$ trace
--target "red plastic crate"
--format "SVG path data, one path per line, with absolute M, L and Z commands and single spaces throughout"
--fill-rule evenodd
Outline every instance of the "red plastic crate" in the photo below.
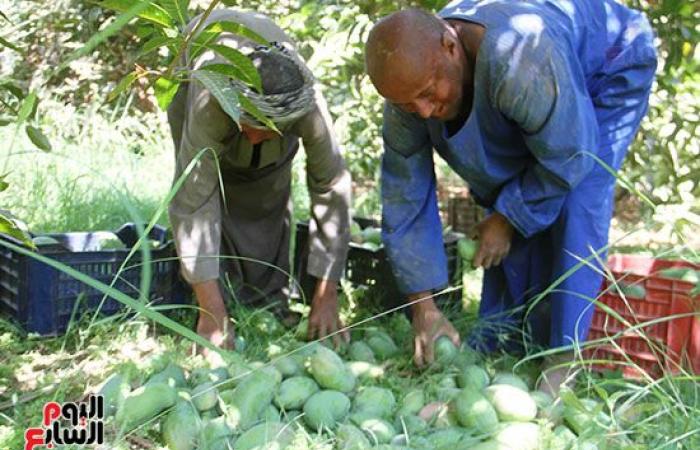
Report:
M 613 340 L 587 349 L 584 353 L 585 359 L 608 360 L 610 364 L 594 364 L 593 370 L 621 368 L 624 376 L 630 378 L 640 378 L 646 375 L 657 378 L 666 373 L 679 373 L 682 367 L 700 374 L 700 298 L 690 296 L 695 286 L 693 283 L 664 277 L 658 272 L 670 268 L 690 268 L 700 271 L 700 265 L 682 261 L 665 260 L 635 255 L 610 255 L 608 266 L 616 281 L 628 285 L 644 286 L 645 298 L 623 297 L 610 280 L 605 279 L 598 300 L 620 315 L 628 325 L 598 307 L 594 313 L 588 339 L 593 340 L 610 338 L 622 333 Z M 637 325 L 675 315 L 683 315 L 632 329 Z M 630 366 L 625 355 L 639 367 Z
M 691 366 L 695 374 L 700 374 L 700 315 L 696 315 L 693 321 L 689 349 L 688 353 L 690 358 Z

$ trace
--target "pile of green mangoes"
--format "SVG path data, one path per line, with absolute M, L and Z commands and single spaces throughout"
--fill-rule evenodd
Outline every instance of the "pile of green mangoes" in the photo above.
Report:
M 188 372 L 171 362 L 150 376 L 139 386 L 123 372 L 113 373 L 98 392 L 104 396 L 106 408 L 117 430 L 128 432 L 140 427 L 151 429 L 157 424 L 164 445 L 171 450 L 248 450 L 310 448 L 309 438 L 344 450 L 372 448 L 397 449 L 467 449 L 486 450 L 598 449 L 596 439 L 603 437 L 611 419 L 602 412 L 602 405 L 589 399 L 579 399 L 570 391 L 566 392 L 567 402 L 557 401 L 538 391 L 531 391 L 528 382 L 510 372 L 491 372 L 479 355 L 467 348 L 458 349 L 444 336 L 435 343 L 435 362 L 425 383 L 404 392 L 397 391 L 399 375 L 392 372 L 398 359 L 409 360 L 411 348 L 401 349 L 384 329 L 373 327 L 356 334 L 357 338 L 337 352 L 321 343 L 295 343 L 281 356 L 265 361 L 248 362 L 241 353 L 234 353 L 222 367 L 198 368 Z

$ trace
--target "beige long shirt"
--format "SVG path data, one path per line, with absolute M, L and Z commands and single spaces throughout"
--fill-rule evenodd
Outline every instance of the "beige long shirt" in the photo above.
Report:
M 226 197 L 235 195 L 235 188 L 230 192 L 222 192 L 219 173 L 227 186 L 250 182 L 265 177 L 288 165 L 298 149 L 300 139 L 306 154 L 307 183 L 311 201 L 310 246 L 307 272 L 317 278 L 340 279 L 345 263 L 349 238 L 349 215 L 351 180 L 332 130 L 332 122 L 324 100 L 317 90 L 314 109 L 283 131 L 280 138 L 264 142 L 257 152 L 239 131 L 235 123 L 222 109 L 212 94 L 197 82 L 192 82 L 180 89 L 169 109 L 168 114 L 176 150 L 176 182 L 202 149 L 210 149 L 195 165 L 184 184 L 172 200 L 169 211 L 183 276 L 191 284 L 219 278 L 219 261 L 217 257 L 221 252 L 222 215 L 238 213 L 227 208 Z M 270 41 L 290 41 L 284 32 L 268 18 L 260 14 L 223 10 L 217 10 L 209 17 L 207 22 L 230 20 L 245 25 Z M 248 40 L 223 32 L 218 43 L 235 47 L 250 45 Z M 189 65 L 194 69 L 209 63 L 221 62 L 213 52 L 205 52 Z M 260 235 L 260 245 L 264 245 L 268 237 Z M 255 211 L 245 211 L 246 216 L 254 215 Z M 270 192 L 260 193 L 268 198 Z

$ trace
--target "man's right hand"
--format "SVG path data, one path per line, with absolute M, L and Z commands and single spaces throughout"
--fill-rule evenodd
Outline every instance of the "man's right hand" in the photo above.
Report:
M 412 305 L 412 309 L 414 336 L 414 361 L 417 366 L 421 367 L 427 365 L 432 364 L 434 360 L 434 345 L 436 340 L 442 336 L 446 336 L 451 339 L 456 347 L 460 347 L 460 337 L 458 332 L 436 306 L 429 291 L 409 295 L 409 302 L 413 302 L 420 299 L 422 300 Z
M 228 315 L 221 291 L 217 280 L 210 280 L 204 282 L 193 284 L 192 287 L 198 304 L 200 308 L 199 317 L 197 325 L 197 333 L 204 338 L 216 346 L 226 350 L 233 350 L 235 346 L 235 336 L 233 324 L 229 319 Z M 198 348 L 198 352 L 205 356 L 209 353 L 206 348 Z

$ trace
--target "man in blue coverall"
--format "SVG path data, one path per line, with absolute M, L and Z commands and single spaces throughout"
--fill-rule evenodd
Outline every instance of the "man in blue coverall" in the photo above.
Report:
M 602 279 L 598 261 L 605 260 L 615 180 L 610 171 L 618 171 L 646 109 L 657 63 L 652 30 L 642 14 L 610 0 L 472 1 L 454 1 L 436 16 L 417 9 L 401 11 L 384 18 L 371 30 L 366 47 L 367 72 L 380 94 L 386 98 L 383 129 L 385 149 L 382 166 L 383 239 L 400 288 L 410 301 L 428 298 L 413 305 L 416 364 L 431 363 L 433 342 L 443 334 L 459 342 L 458 333 L 435 306 L 430 295 L 448 283 L 435 188 L 434 152 L 444 159 L 469 185 L 473 197 L 491 213 L 475 229 L 480 243 L 474 262 L 485 269 L 479 332 L 470 342 L 483 350 L 512 349 L 526 336 L 553 348 L 568 347 L 563 355 L 572 358 L 571 347 L 586 340 L 596 298 Z M 553 375 L 549 383 L 556 392 L 563 376 Z M 503 340 L 513 330 L 522 330 L 523 334 Z M 528 314 L 539 294 L 538 311 Z

